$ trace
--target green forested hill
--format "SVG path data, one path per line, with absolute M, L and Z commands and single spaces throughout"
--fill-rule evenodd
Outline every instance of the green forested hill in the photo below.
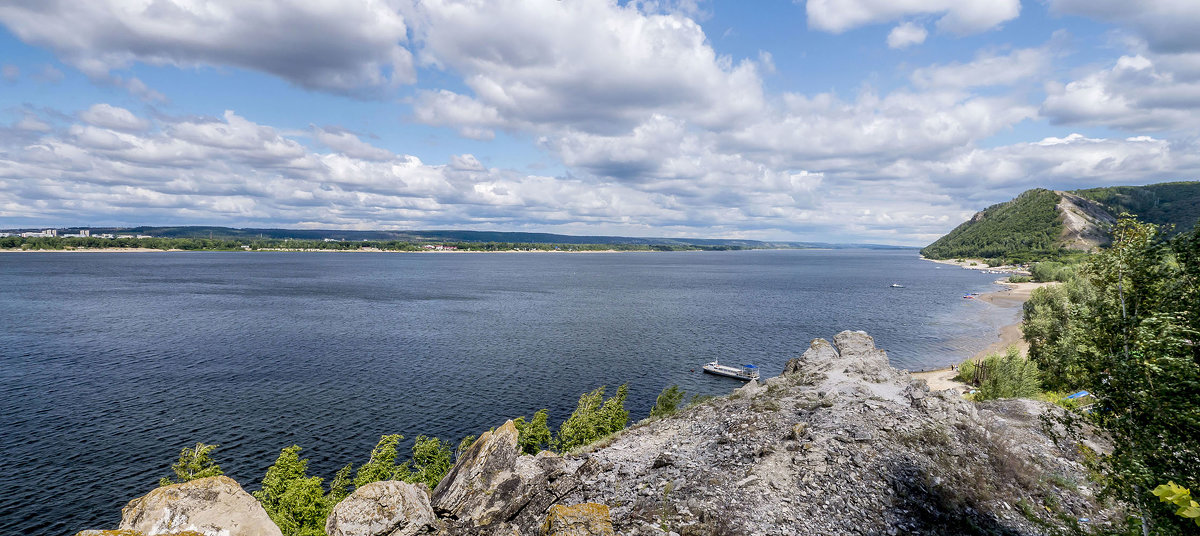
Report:
M 1162 183 L 1142 186 L 1120 186 L 1077 190 L 1071 193 L 1099 202 L 1111 213 L 1115 215 L 1125 212 L 1137 215 L 1141 221 L 1162 225 L 1173 225 L 1172 234 L 1190 231 L 1200 218 L 1200 181 Z
M 1120 186 L 1087 189 L 1065 192 L 1072 195 L 1061 205 L 1078 208 L 1068 215 L 1058 208 L 1064 197 L 1061 193 L 1044 189 L 1029 190 L 1014 199 L 987 208 L 922 250 L 924 256 L 936 259 L 961 258 L 999 258 L 1021 261 L 1053 257 L 1071 249 L 1086 249 L 1100 242 L 1084 240 L 1079 237 L 1105 237 L 1108 231 L 1103 222 L 1124 213 L 1131 213 L 1146 222 L 1172 226 L 1171 233 L 1185 232 L 1193 228 L 1200 217 L 1200 181 L 1155 184 L 1143 186 Z M 1104 218 L 1094 218 L 1096 211 Z
M 1051 255 L 1059 250 L 1058 240 L 1063 227 L 1055 207 L 1060 195 L 1050 190 L 1036 189 L 1024 192 L 1015 199 L 988 207 L 921 251 L 922 255 L 936 259 L 959 258 L 965 257 L 980 258 L 1010 257 L 1016 254 Z

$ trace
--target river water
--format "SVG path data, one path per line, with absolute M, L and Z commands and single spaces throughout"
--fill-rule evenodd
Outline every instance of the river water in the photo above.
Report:
M 635 420 L 646 416 L 659 391 L 675 383 L 691 394 L 725 394 L 739 382 L 698 373 L 702 364 L 713 359 L 757 364 L 767 377 L 775 375 L 815 337 L 828 338 L 843 329 L 867 330 L 896 366 L 915 370 L 944 366 L 981 350 L 1017 312 L 962 298 L 965 293 L 995 290 L 994 276 L 920 260 L 915 250 L 774 250 L 733 252 L 468 254 L 306 253 L 0 253 L 0 533 L 68 535 L 87 528 L 116 528 L 124 503 L 153 489 L 183 447 L 199 441 L 221 444 L 214 456 L 227 474 L 253 490 L 282 447 L 300 444 L 314 474 L 329 478 L 340 465 L 364 462 L 381 434 L 430 435 L 453 441 L 548 407 L 552 427 L 567 417 L 579 395 L 600 385 L 630 384 L 627 406 Z

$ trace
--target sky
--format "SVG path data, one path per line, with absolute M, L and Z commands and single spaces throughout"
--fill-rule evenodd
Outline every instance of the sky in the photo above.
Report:
M 982 209 L 1032 188 L 1068 189 L 1200 179 L 1200 2 L 1193 0 L 808 0 L 783 1 L 401 0 L 8 0 L 0 3 L 0 228 L 161 225 L 354 229 L 454 229 L 925 245 Z

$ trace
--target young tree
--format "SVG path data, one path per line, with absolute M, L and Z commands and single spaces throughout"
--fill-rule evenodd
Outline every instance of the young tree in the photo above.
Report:
M 412 458 L 401 466 L 401 471 L 406 473 L 401 480 L 412 483 L 425 483 L 432 491 L 453 465 L 451 451 L 448 444 L 435 437 L 428 437 L 420 434 L 416 439 L 412 448 Z M 408 470 L 411 465 L 411 471 Z
M 655 404 L 651 410 L 650 417 L 663 417 L 675 413 L 687 393 L 680 389 L 678 385 L 673 385 L 664 389 L 656 399 Z
M 210 458 L 209 453 L 216 449 L 220 445 L 198 442 L 193 448 L 182 448 L 178 461 L 170 467 L 174 474 L 174 479 L 167 477 L 160 479 L 159 485 L 164 486 L 223 474 L 222 469 Z
M 399 441 L 403 439 L 403 435 L 397 434 L 381 436 L 380 440 L 372 451 L 369 461 L 358 469 L 354 482 L 355 487 L 361 487 L 371 482 L 387 480 L 401 480 L 406 471 L 396 465 L 397 453 L 396 449 Z
M 629 412 L 623 406 L 627 393 L 627 385 L 623 385 L 618 389 L 618 393 L 606 401 L 602 399 L 606 387 L 602 386 L 591 392 L 581 395 L 575 410 L 569 418 L 561 424 L 554 441 L 555 449 L 560 452 L 566 452 L 588 444 L 609 434 L 620 430 L 626 426 Z
M 600 428 L 599 432 L 601 437 L 618 431 L 624 429 L 628 423 L 629 411 L 624 408 L 624 403 L 628 394 L 628 384 L 622 384 L 618 389 L 618 393 L 605 401 L 600 409 Z
M 252 494 L 262 504 L 268 515 L 285 536 L 323 536 L 325 522 L 332 507 L 323 492 L 321 478 L 315 476 L 309 477 L 306 473 L 308 460 L 299 458 L 298 454 L 301 449 L 297 444 L 282 450 L 276 461 L 267 471 L 262 482 L 262 489 Z
M 551 433 L 548 427 L 548 409 L 542 409 L 535 413 L 532 421 L 526 422 L 523 415 L 513 420 L 519 434 L 518 441 L 518 447 L 523 454 L 536 454 L 548 447 L 551 441 Z

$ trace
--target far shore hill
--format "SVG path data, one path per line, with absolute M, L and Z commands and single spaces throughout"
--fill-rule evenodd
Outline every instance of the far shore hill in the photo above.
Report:
M 203 226 L 139 226 L 135 227 L 48 227 L 5 229 L 0 230 L 0 249 L 25 249 L 110 249 L 125 250 L 136 248 L 155 250 L 176 249 L 248 249 L 305 250 L 347 249 L 330 247 L 326 244 L 359 244 L 354 250 L 397 244 L 432 245 L 464 244 L 469 246 L 454 249 L 487 250 L 479 244 L 501 244 L 511 246 L 534 245 L 543 250 L 554 250 L 544 246 L 588 246 L 587 250 L 670 249 L 832 249 L 855 248 L 882 249 L 917 249 L 913 247 L 875 244 L 770 241 L 718 238 L 628 237 L 616 236 L 462 230 L 353 230 L 317 229 L 239 228 Z M 163 241 L 188 240 L 214 241 L 202 247 L 181 247 Z M 320 243 L 315 247 L 306 247 L 316 244 L 293 244 L 288 242 Z

